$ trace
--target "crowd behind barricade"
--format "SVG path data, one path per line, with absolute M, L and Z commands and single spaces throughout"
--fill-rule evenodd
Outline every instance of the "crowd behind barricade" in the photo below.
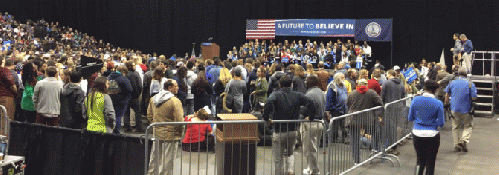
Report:
M 445 65 L 424 60 L 419 63 L 408 63 L 403 68 L 395 66 L 387 71 L 378 61 L 370 71 L 362 65 L 365 56 L 372 52 L 366 42 L 362 47 L 357 42 L 317 44 L 313 42 L 272 43 L 267 46 L 265 42 L 253 41 L 229 52 L 228 59 L 204 59 L 193 56 L 183 58 L 174 56 L 167 58 L 163 55 L 151 55 L 128 49 L 117 48 L 70 28 L 42 21 L 19 24 L 10 14 L 0 15 L 2 49 L 0 75 L 0 105 L 5 106 L 11 120 L 118 134 L 134 130 L 143 132 L 148 123 L 183 121 L 200 121 L 213 120 L 214 115 L 222 113 L 250 113 L 270 123 L 274 120 L 294 120 L 301 119 L 330 121 L 332 118 L 396 101 L 408 96 L 420 95 L 413 100 L 408 118 L 414 121 L 414 136 L 423 142 L 438 148 L 435 140 L 426 139 L 439 137 L 437 127 L 443 125 L 443 109 L 452 110 L 455 150 L 465 152 L 471 130 L 471 122 L 468 115 L 470 99 L 476 97 L 476 87 L 465 79 L 466 75 L 457 65 L 452 67 L 452 73 L 448 73 Z M 172 165 L 172 157 L 178 146 L 174 141 L 182 141 L 184 151 L 199 151 L 212 142 L 214 130 L 210 124 L 188 126 L 185 131 L 180 125 L 155 128 L 153 151 L 158 148 L 165 154 L 151 156 L 151 162 L 163 159 L 165 172 Z M 281 126 L 274 127 L 273 145 L 287 144 L 274 150 L 281 156 L 291 157 L 289 150 L 284 156 L 283 149 L 291 149 L 304 131 L 299 128 Z M 103 69 L 84 79 L 76 68 L 82 56 L 98 58 L 104 61 Z M 333 127 L 333 142 L 360 142 L 360 136 L 354 136 L 347 131 L 353 129 L 340 119 Z M 46 26 L 47 32 L 43 39 L 34 38 L 34 26 Z M 418 150 L 431 149 L 426 146 L 416 148 L 418 153 L 418 166 L 434 166 L 434 159 L 427 165 L 419 157 L 426 157 Z M 306 144 L 321 138 L 319 134 L 302 140 L 304 146 L 316 151 L 317 145 Z M 439 100 L 425 99 L 435 105 L 430 107 L 423 105 L 412 108 L 423 97 L 434 98 Z M 312 174 L 318 172 L 317 164 L 310 161 L 306 171 Z M 321 133 L 324 128 L 319 127 L 306 130 L 311 133 Z M 459 127 L 463 127 L 461 121 L 465 121 L 463 137 L 458 132 Z M 413 110 L 436 111 L 419 113 Z M 282 160 L 276 158 L 277 164 L 282 165 Z M 407 72 L 414 72 L 414 77 L 408 76 Z M 398 138 L 390 138 L 392 144 Z M 363 137 L 374 133 L 363 133 Z M 155 168 L 151 163 L 150 172 Z

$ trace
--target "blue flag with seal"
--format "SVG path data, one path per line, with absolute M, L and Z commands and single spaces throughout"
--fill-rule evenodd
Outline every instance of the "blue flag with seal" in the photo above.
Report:
M 355 23 L 355 40 L 366 41 L 392 41 L 392 19 L 358 19 Z
M 406 70 L 403 74 L 406 79 L 408 84 L 412 83 L 417 77 L 417 75 L 415 71 L 414 72 L 413 68 L 410 68 Z

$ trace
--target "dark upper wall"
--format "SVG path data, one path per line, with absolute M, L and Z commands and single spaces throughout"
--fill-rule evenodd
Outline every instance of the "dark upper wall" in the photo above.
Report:
M 422 1 L 408 0 L 387 1 L 383 0 L 335 0 L 331 1 L 317 0 L 300 1 L 290 0 L 246 0 L 242 1 L 224 0 L 94 0 L 3 0 L 0 8 L 0 12 L 7 11 L 15 15 L 18 20 L 37 19 L 44 17 L 46 21 L 57 21 L 62 25 L 67 25 L 118 46 L 139 49 L 149 53 L 154 52 L 170 55 L 174 53 L 181 55 L 191 51 L 193 42 L 198 43 L 196 53 L 199 54 L 199 43 L 204 41 L 209 37 L 214 37 L 214 41 L 220 45 L 223 53 L 245 42 L 245 20 L 249 18 L 255 19 L 262 18 L 287 19 L 298 18 L 348 18 L 352 19 L 365 18 L 394 18 L 394 40 L 393 44 L 394 64 L 400 65 L 409 61 L 418 61 L 422 58 L 432 61 L 438 61 L 443 47 L 448 58 L 451 54 L 448 48 L 453 47 L 452 34 L 456 32 L 467 34 L 477 50 L 498 50 L 497 37 L 499 13 L 494 10 L 499 8 L 499 2 L 492 0 L 479 0 L 475 1 L 461 0 L 426 0 Z M 383 49 L 375 52 L 386 52 L 382 56 L 391 51 L 384 46 Z M 389 58 L 385 58 L 385 65 L 390 65 Z

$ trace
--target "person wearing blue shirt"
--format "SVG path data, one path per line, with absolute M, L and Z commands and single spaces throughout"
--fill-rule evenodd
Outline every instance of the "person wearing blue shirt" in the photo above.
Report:
M 415 175 L 423 175 L 426 169 L 426 174 L 434 174 L 436 156 L 440 145 L 440 136 L 438 127 L 442 127 L 445 123 L 443 103 L 440 100 L 436 99 L 434 93 L 439 86 L 437 82 L 433 80 L 429 80 L 425 82 L 425 91 L 421 96 L 417 96 L 412 100 L 408 116 L 408 121 L 414 121 L 413 130 L 412 129 L 414 147 L 417 155 L 417 162 L 415 170 Z
M 218 79 L 220 74 L 220 70 L 222 69 L 221 63 L 222 64 L 220 60 L 219 59 L 215 59 L 214 64 L 209 70 L 207 69 L 208 72 L 207 72 L 210 76 L 209 82 L 210 82 L 213 86 Z
M 463 45 L 461 49 L 461 52 L 463 52 L 462 59 L 462 66 L 467 69 L 467 73 L 471 73 L 471 53 L 473 50 L 473 46 L 471 40 L 468 40 L 465 34 L 461 34 L 460 37 L 460 38 L 463 43 Z
M 476 100 L 477 96 L 477 90 L 474 84 L 466 79 L 467 74 L 467 70 L 463 68 L 459 68 L 458 73 L 459 77 L 457 78 L 448 85 L 445 90 L 446 94 L 445 101 L 447 105 L 449 102 L 449 96 L 450 98 L 450 105 L 452 116 L 452 130 L 454 142 L 455 150 L 457 152 L 462 151 L 467 153 L 467 143 L 469 143 L 469 139 L 472 132 L 472 126 L 473 116 L 467 113 L 471 110 L 471 104 L 472 100 Z
M 325 110 L 328 115 L 330 119 L 343 115 L 347 113 L 347 107 L 346 103 L 348 98 L 348 92 L 344 84 L 345 76 L 343 73 L 339 72 L 334 75 L 333 81 L 328 84 L 326 98 L 326 106 Z M 344 142 L 348 135 L 346 130 L 345 123 L 345 118 L 333 121 L 332 131 L 333 135 L 332 136 L 332 142 L 338 142 L 339 135 L 338 130 L 342 130 L 342 138 L 340 142 Z

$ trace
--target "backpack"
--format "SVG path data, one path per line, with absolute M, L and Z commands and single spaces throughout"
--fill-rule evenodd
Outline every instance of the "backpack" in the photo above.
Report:
M 108 94 L 119 94 L 121 91 L 121 89 L 118 82 L 114 79 L 109 79 L 108 77 L 109 85 L 108 90 Z

